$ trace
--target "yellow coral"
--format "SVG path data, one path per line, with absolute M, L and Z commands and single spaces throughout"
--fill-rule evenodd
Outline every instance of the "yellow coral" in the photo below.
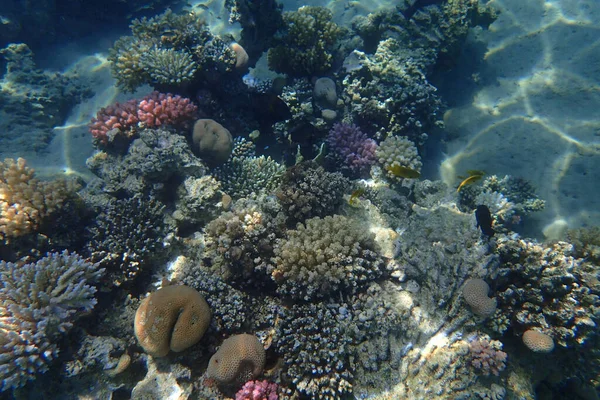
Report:
M 76 187 L 72 181 L 60 180 L 45 182 L 35 179 L 35 171 L 31 168 L 27 167 L 26 162 L 22 157 L 18 159 L 6 159 L 0 166 L 0 239 L 5 240 L 23 235 L 36 230 L 44 219 L 60 208 L 64 201 L 75 191 Z

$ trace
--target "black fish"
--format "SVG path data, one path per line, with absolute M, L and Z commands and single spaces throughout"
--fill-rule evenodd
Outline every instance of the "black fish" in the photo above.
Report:
M 446 0 L 415 0 L 413 4 L 409 6 L 406 10 L 401 11 L 405 18 L 407 20 L 411 19 L 418 10 L 422 8 L 426 7 L 430 5 L 439 4 L 443 3 Z
M 255 113 L 260 119 L 269 124 L 286 120 L 291 118 L 292 114 L 287 103 L 274 93 L 254 93 L 250 95 L 251 106 Z
M 490 237 L 494 235 L 495 231 L 492 227 L 493 221 L 490 211 L 488 207 L 484 205 L 478 205 L 476 209 L 475 214 L 477 222 L 477 227 L 479 227 L 483 234 Z

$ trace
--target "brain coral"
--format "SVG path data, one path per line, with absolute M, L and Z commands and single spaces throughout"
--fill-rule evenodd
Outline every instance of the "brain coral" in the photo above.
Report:
M 497 303 L 495 299 L 488 297 L 489 287 L 487 283 L 481 279 L 475 278 L 477 279 L 468 279 L 463 288 L 463 295 L 465 300 L 475 314 L 482 317 L 487 317 L 491 315 L 495 312 Z
M 208 377 L 214 379 L 220 384 L 225 384 L 242 383 L 255 378 L 261 374 L 263 370 L 266 358 L 265 350 L 256 336 L 248 334 L 238 334 L 230 337 L 224 341 L 216 353 L 211 358 L 207 370 Z
M 202 296 L 193 288 L 182 285 L 164 287 L 153 293 L 143 300 L 138 309 L 135 316 L 134 327 L 135 334 L 140 344 L 146 352 L 153 356 L 159 357 L 167 355 L 169 351 L 180 352 L 197 343 L 202 337 L 210 325 L 211 313 L 208 305 Z
M 211 119 L 200 119 L 195 122 L 193 129 L 193 142 L 195 150 L 199 152 L 200 156 L 209 163 L 213 165 L 220 165 L 227 161 L 233 149 L 233 141 L 231 133 L 222 125 Z
M 309 299 L 319 297 L 324 297 L 341 290 L 354 291 L 357 287 L 382 275 L 383 259 L 379 256 L 373 234 L 355 221 L 340 215 L 333 215 L 322 219 L 318 217 L 307 220 L 305 224 L 298 224 L 296 230 L 288 230 L 286 238 L 279 241 L 275 248 L 274 266 L 271 271 L 271 276 L 278 285 L 278 291 L 283 294 L 297 298 Z
M 524 344 L 530 349 L 535 352 L 543 353 L 547 353 L 551 352 L 554 348 L 554 342 L 552 338 L 548 335 L 544 333 L 538 331 L 532 330 L 527 330 L 523 335 L 522 339 Z

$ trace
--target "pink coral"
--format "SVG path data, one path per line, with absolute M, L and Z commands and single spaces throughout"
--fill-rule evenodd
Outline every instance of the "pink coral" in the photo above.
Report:
M 106 146 L 109 141 L 108 132 L 116 129 L 119 137 L 133 138 L 139 128 L 152 128 L 167 125 L 183 129 L 187 128 L 196 117 L 197 106 L 192 103 L 190 99 L 176 95 L 160 93 L 155 91 L 141 99 L 130 100 L 123 104 L 118 103 L 101 109 L 89 124 L 89 129 L 93 137 L 102 145 Z
M 263 381 L 250 381 L 246 382 L 242 388 L 236 394 L 235 400 L 278 400 L 278 393 L 277 395 L 278 385 L 275 383 L 271 383 L 265 380 Z
M 486 339 L 478 339 L 473 341 L 469 344 L 469 348 L 471 360 L 471 365 L 480 371 L 484 375 L 488 375 L 493 374 L 497 376 L 505 369 L 505 363 L 508 355 L 500 349 L 502 349 L 502 343 L 495 340 L 490 341 Z

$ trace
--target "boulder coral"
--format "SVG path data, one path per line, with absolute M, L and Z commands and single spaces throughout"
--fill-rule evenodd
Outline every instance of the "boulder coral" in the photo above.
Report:
M 225 385 L 246 382 L 259 376 L 263 371 L 265 363 L 266 355 L 264 348 L 256 336 L 248 334 L 238 334 L 230 337 L 224 341 L 216 353 L 211 358 L 207 370 L 208 377 L 214 379 L 217 383 Z
M 210 308 L 200 293 L 190 287 L 182 285 L 175 285 L 161 288 L 144 299 L 141 303 L 135 315 L 134 328 L 135 335 L 141 345 L 148 354 L 157 357 L 165 356 L 171 351 L 180 352 L 196 344 L 202 337 L 208 328 L 211 318 Z
M 466 302 L 471 308 L 474 314 L 483 317 L 491 316 L 495 312 L 497 304 L 496 299 L 488 297 L 489 287 L 487 283 L 481 279 L 476 278 L 467 280 L 463 288 L 463 295 Z
M 231 133 L 227 129 L 217 122 L 211 119 L 199 119 L 194 124 L 192 137 L 194 148 L 203 159 L 208 163 L 214 165 L 219 165 L 225 163 L 231 155 L 233 148 L 233 139 Z

